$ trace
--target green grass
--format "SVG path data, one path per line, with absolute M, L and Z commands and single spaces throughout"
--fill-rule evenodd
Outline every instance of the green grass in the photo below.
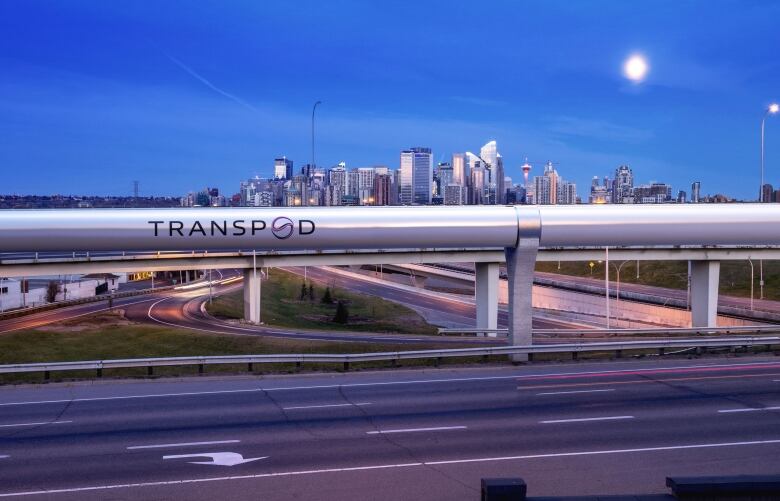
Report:
M 332 322 L 336 309 L 336 304 L 322 304 L 320 300 L 325 293 L 325 287 L 312 282 L 307 282 L 307 291 L 310 284 L 314 284 L 315 298 L 313 302 L 308 299 L 300 300 L 302 277 L 277 269 L 273 269 L 268 280 L 262 281 L 261 302 L 261 319 L 265 324 L 282 327 L 325 330 L 404 333 L 405 334 L 436 334 L 437 329 L 428 323 L 416 312 L 402 305 L 373 296 L 354 293 L 338 288 L 330 288 L 332 299 L 346 301 L 350 320 L 346 325 Z M 243 318 L 243 291 L 239 290 L 215 298 L 207 308 L 208 313 L 218 318 L 237 319 Z
M 685 290 L 687 286 L 687 276 L 688 268 L 687 261 L 639 261 L 639 279 L 637 279 L 637 261 L 627 261 L 622 267 L 620 273 L 620 283 L 633 283 Z M 721 265 L 719 290 L 721 294 L 740 297 L 750 297 L 750 264 L 745 261 L 722 261 Z M 557 262 L 539 262 L 535 268 L 539 271 L 594 278 L 604 280 L 605 263 L 594 262 L 592 274 L 588 262 L 560 262 L 560 268 Z M 764 261 L 764 295 L 766 299 L 780 300 L 780 261 Z M 754 260 L 754 297 L 759 298 L 759 262 Z M 610 280 L 616 281 L 616 270 L 614 265 L 620 266 L 623 261 L 610 261 Z
M 98 314 L 42 330 L 27 330 L 0 335 L 0 364 L 78 361 L 116 359 L 208 355 L 274 354 L 283 353 L 353 353 L 466 347 L 466 344 L 437 342 L 433 337 L 430 343 L 409 344 L 387 343 L 380 344 L 356 342 L 327 342 L 222 334 L 207 334 L 162 326 L 142 325 L 110 325 L 118 318 L 113 314 Z M 0 376 L 0 383 L 41 381 L 44 374 L 9 374 Z M 145 376 L 146 369 L 105 369 L 103 377 L 130 377 Z M 197 373 L 197 367 L 179 367 L 155 368 L 155 375 L 184 375 Z M 51 372 L 52 380 L 94 377 L 93 371 Z M 255 367 L 256 372 L 286 372 L 295 370 L 294 364 L 267 364 Z M 246 365 L 207 366 L 207 373 L 233 373 L 247 370 Z M 305 370 L 331 370 L 341 368 L 336 364 L 306 364 Z M 428 364 L 430 359 L 404 363 L 410 366 Z M 370 363 L 360 367 L 379 367 L 389 365 L 386 363 Z

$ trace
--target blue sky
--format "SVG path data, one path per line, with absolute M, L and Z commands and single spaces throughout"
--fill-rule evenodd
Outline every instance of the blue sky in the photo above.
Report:
M 538 173 L 547 159 L 557 162 L 560 175 L 577 182 L 583 197 L 593 175 L 611 175 L 619 163 L 632 165 L 637 182 L 665 181 L 689 192 L 691 181 L 701 180 L 703 192 L 755 198 L 759 182 L 759 127 L 764 108 L 780 95 L 780 3 L 748 1 L 507 1 L 503 2 L 227 1 L 135 1 L 131 2 L 3 0 L 0 9 L 0 193 L 132 194 L 132 180 L 139 179 L 142 194 L 178 195 L 210 185 L 234 194 L 240 180 L 254 175 L 271 176 L 274 156 L 287 155 L 299 166 L 309 161 L 311 105 L 317 100 L 316 164 L 330 166 L 344 160 L 348 166 L 386 165 L 397 169 L 400 149 L 418 145 L 433 147 L 435 161 L 448 160 L 452 152 L 477 149 L 488 140 L 496 139 L 508 174 L 518 181 L 524 157 L 528 157 Z M 767 120 L 766 181 L 780 185 L 780 115 Z M 641 85 L 629 84 L 621 73 L 622 60 L 635 51 L 646 55 L 652 70 Z

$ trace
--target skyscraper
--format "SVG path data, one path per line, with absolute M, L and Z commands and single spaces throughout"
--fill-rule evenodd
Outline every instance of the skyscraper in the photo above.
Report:
M 692 183 L 691 190 L 691 197 L 690 199 L 691 203 L 700 203 L 700 199 L 701 195 L 700 193 L 701 183 L 698 181 L 696 181 Z
M 286 179 L 290 180 L 293 176 L 293 161 L 284 157 L 276 158 L 274 162 L 274 179 Z
M 468 173 L 467 171 L 466 158 L 464 153 L 453 153 L 451 164 L 453 172 L 453 177 L 452 182 L 465 187 L 467 183 Z
M 432 184 L 433 170 L 432 153 L 430 148 L 419 147 L 415 147 L 401 152 L 400 165 L 400 203 L 405 205 L 418 204 L 430 204 L 432 196 Z
M 633 176 L 631 168 L 626 165 L 620 165 L 615 172 L 615 179 L 613 180 L 612 199 L 612 203 L 633 203 L 634 199 L 632 192 L 633 190 Z

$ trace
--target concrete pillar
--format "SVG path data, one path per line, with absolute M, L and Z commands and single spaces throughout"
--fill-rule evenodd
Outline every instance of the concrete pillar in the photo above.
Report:
M 496 329 L 498 325 L 498 309 L 499 263 L 475 263 L 475 280 L 476 318 L 476 328 Z
M 717 261 L 691 261 L 691 311 L 692 327 L 717 327 L 717 320 L 718 292 L 720 263 Z
M 250 323 L 257 324 L 261 323 L 261 274 L 259 269 L 256 274 L 252 268 L 244 269 L 243 274 L 244 283 L 243 287 L 244 297 L 244 320 Z
M 532 293 L 535 265 L 539 242 L 538 237 L 520 237 L 516 248 L 505 248 L 508 284 L 508 340 L 511 345 L 532 345 Z M 528 361 L 527 355 L 512 355 L 512 361 Z

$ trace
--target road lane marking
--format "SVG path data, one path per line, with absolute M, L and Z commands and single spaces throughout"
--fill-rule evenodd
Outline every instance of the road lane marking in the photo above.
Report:
M 9 424 L 4 424 L 0 425 L 0 428 L 14 427 L 35 426 L 47 425 L 56 424 L 63 424 L 72 423 L 72 420 L 64 420 L 60 421 L 38 422 L 27 423 Z
M 541 421 L 538 423 L 543 424 L 567 423 L 580 422 L 605 421 L 618 420 L 634 419 L 634 416 L 610 416 L 608 417 L 579 418 L 570 419 L 548 420 Z
M 645 369 L 635 369 L 628 371 L 606 371 L 570 372 L 562 373 L 476 377 L 401 381 L 384 381 L 364 383 L 353 383 L 321 385 L 257 388 L 233 390 L 218 390 L 198 392 L 185 392 L 175 393 L 84 398 L 12 402 L 0 403 L 0 406 L 9 406 L 92 401 L 187 396 L 274 391 L 288 391 L 318 389 L 330 389 L 381 386 L 459 382 L 486 381 L 553 377 L 560 376 L 588 376 L 596 374 L 620 374 L 626 372 L 637 373 Z M 646 381 L 583 383 L 576 384 L 544 385 L 517 387 L 521 389 L 536 389 L 566 387 L 587 386 L 610 384 L 638 384 L 643 382 L 652 383 L 656 382 L 743 377 L 765 377 L 766 375 L 712 376 L 701 378 L 682 378 Z M 775 361 L 765 363 L 701 365 L 662 369 L 648 369 L 646 370 L 698 369 L 696 368 L 759 366 L 777 366 Z M 778 374 L 769 374 L 770 377 Z
M 746 446 L 771 445 L 780 445 L 780 439 L 755 441 L 696 444 L 625 449 L 565 452 L 556 453 L 448 460 L 393 464 L 373 465 L 338 468 L 303 470 L 266 473 L 247 475 L 237 475 L 217 477 L 207 477 L 162 481 L 99 485 L 70 488 L 0 493 L 0 498 L 5 498 L 50 494 L 84 492 L 131 488 L 170 486 L 179 486 L 187 484 L 267 478 L 364 471 L 432 466 L 469 463 L 540 459 L 562 457 L 570 457 L 651 452 Z
M 189 461 L 190 464 L 210 465 L 223 466 L 233 466 L 268 458 L 269 456 L 250 458 L 244 458 L 241 454 L 232 452 L 216 452 L 214 453 L 203 453 L 176 455 L 163 456 L 163 460 L 173 459 L 192 458 L 207 457 L 212 459 L 209 461 Z
M 9 457 L 11 456 L 5 455 L 0 455 L 0 459 L 10 458 Z
M 223 440 L 221 441 L 211 441 L 199 442 L 179 443 L 157 444 L 150 445 L 132 446 L 127 447 L 128 450 L 148 449 L 162 448 L 185 447 L 191 446 L 212 445 L 220 444 L 239 443 L 241 440 Z
M 0 403 L 0 406 L 11 406 L 39 404 L 60 403 L 82 402 L 101 401 L 152 398 L 186 396 L 194 396 L 214 394 L 224 394 L 256 392 L 262 392 L 262 389 L 242 389 L 238 390 L 220 390 L 200 392 L 187 392 L 159 394 L 133 395 L 106 397 L 96 397 L 82 398 L 36 401 L 16 402 Z
M 547 392 L 537 393 L 537 396 L 552 395 L 558 395 L 575 394 L 586 393 L 609 392 L 616 391 L 613 389 L 596 389 L 594 390 L 579 390 L 569 391 Z
M 368 401 L 363 403 L 357 403 L 353 404 L 351 403 L 331 404 L 317 405 L 299 406 L 283 407 L 283 410 L 288 410 L 311 409 L 321 408 L 344 407 L 359 406 L 363 406 L 372 405 Z
M 728 409 L 722 410 L 718 410 L 718 413 L 733 413 L 746 412 L 765 411 L 780 410 L 780 406 L 771 406 L 773 407 L 749 408 Z
M 764 377 L 778 375 L 776 374 L 745 374 L 743 375 L 707 376 L 674 378 L 652 379 L 629 381 L 623 381 L 599 382 L 558 384 L 527 386 L 518 386 L 517 390 L 547 389 L 552 388 L 562 388 L 583 387 L 609 385 L 632 385 L 674 382 L 712 380 L 727 379 L 735 379 Z
M 452 426 L 448 427 L 437 427 L 419 428 L 401 429 L 381 430 L 369 431 L 365 433 L 369 435 L 399 433 L 416 432 L 437 431 L 441 431 L 461 429 L 467 429 L 467 426 Z

